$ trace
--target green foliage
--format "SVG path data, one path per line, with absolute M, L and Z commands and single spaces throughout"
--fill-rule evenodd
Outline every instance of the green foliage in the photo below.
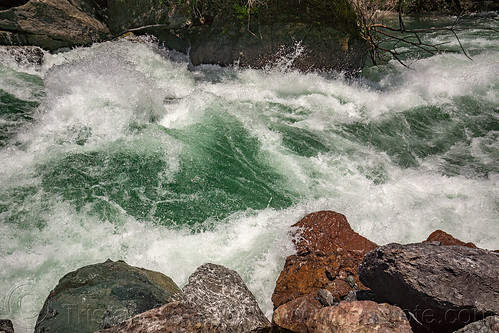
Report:
M 250 6 L 248 2 L 248 4 L 243 6 L 239 5 L 237 3 L 233 5 L 234 10 L 235 8 L 236 14 L 238 19 L 243 20 L 247 19 L 248 17 L 256 12 L 256 9 Z

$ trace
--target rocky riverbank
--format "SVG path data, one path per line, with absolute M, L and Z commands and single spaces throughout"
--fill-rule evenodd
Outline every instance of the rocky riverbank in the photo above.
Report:
M 283 61 L 289 62 L 291 67 L 306 70 L 320 69 L 354 71 L 362 67 L 367 53 L 367 47 L 360 33 L 355 12 L 348 0 L 325 1 L 321 0 L 251 1 L 197 1 L 193 2 L 148 0 L 57 0 L 45 1 L 31 0 L 27 1 L 12 1 L 0 8 L 0 45 L 33 45 L 52 51 L 109 40 L 126 32 L 154 35 L 166 48 L 188 53 L 193 65 L 206 64 L 230 65 L 236 62 L 241 66 L 260 68 Z
M 273 296 L 274 310 L 272 322 L 265 318 L 256 301 L 237 272 L 215 264 L 203 264 L 189 278 L 189 282 L 181 291 L 169 277 L 160 273 L 130 266 L 122 261 L 111 261 L 83 267 L 64 276 L 48 297 L 38 318 L 35 332 L 185 332 L 486 332 L 499 332 L 499 253 L 477 248 L 473 243 L 465 243 L 440 230 L 433 233 L 422 243 L 404 245 L 394 244 L 379 246 L 353 231 L 344 215 L 330 211 L 322 211 L 310 214 L 291 227 L 295 236 L 296 254 L 289 256 L 277 281 Z M 5 320 L 0 322 L 5 332 L 13 332 L 12 324 Z

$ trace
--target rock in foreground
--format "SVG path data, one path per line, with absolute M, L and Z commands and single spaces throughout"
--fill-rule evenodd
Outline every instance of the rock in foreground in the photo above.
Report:
M 260 309 L 253 295 L 248 289 L 239 275 L 236 271 L 230 270 L 222 266 L 208 263 L 201 266 L 189 277 L 189 282 L 183 289 L 183 296 L 189 302 L 195 304 L 197 308 L 204 312 L 209 314 L 211 322 L 218 327 L 220 332 L 248 332 L 261 327 L 271 326 L 268 320 Z
M 313 319 L 309 320 L 309 332 L 320 333 L 340 333 L 365 332 L 374 333 L 378 332 L 387 333 L 411 333 L 412 331 L 408 321 L 403 311 L 399 308 L 385 303 L 380 304 L 370 301 L 344 301 L 335 306 L 325 307 L 314 314 Z
M 358 279 L 357 272 L 358 265 L 362 260 L 364 254 L 374 249 L 377 245 L 353 231 L 344 215 L 331 211 L 320 211 L 306 216 L 292 227 L 297 228 L 296 240 L 297 254 L 288 257 L 284 267 L 278 279 L 272 298 L 273 303 L 276 308 L 292 300 L 308 294 L 316 294 L 319 289 L 325 289 L 331 292 L 336 298 L 342 298 L 355 288 L 365 289 Z
M 219 331 L 210 321 L 208 315 L 199 310 L 192 304 L 185 302 L 175 301 L 167 304 L 161 307 L 150 310 L 136 316 L 131 319 L 125 321 L 118 325 L 108 329 L 97 331 L 100 333 L 171 333 L 181 332 L 188 333 L 218 333 Z
M 111 327 L 135 315 L 169 302 L 172 296 L 181 291 L 170 278 L 160 273 L 131 266 L 122 261 L 115 261 L 108 260 L 103 263 L 83 267 L 64 276 L 46 300 L 37 320 L 35 332 L 94 332 L 99 329 Z
M 490 316 L 482 320 L 469 324 L 454 333 L 499 333 L 499 316 Z
M 442 246 L 438 243 L 423 243 L 406 245 L 390 244 L 379 248 L 367 254 L 359 268 L 360 280 L 367 286 L 393 304 L 411 312 L 426 328 L 436 332 L 452 332 L 474 321 L 481 319 L 485 316 L 499 313 L 499 254 L 485 250 L 460 246 Z
M 269 322 L 260 309 L 254 297 L 248 289 L 237 272 L 228 269 L 222 266 L 208 263 L 201 266 L 189 277 L 189 283 L 184 287 L 182 296 L 176 297 L 180 300 L 168 304 L 158 309 L 153 309 L 124 322 L 117 326 L 107 330 L 99 331 L 103 333 L 125 333 L 139 332 L 143 333 L 186 332 L 210 332 L 245 333 L 271 326 Z

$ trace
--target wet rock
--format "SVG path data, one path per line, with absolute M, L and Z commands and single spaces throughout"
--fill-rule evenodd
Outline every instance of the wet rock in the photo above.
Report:
M 367 254 L 359 268 L 360 280 L 376 293 L 387 299 L 390 303 L 395 304 L 408 311 L 425 327 L 432 331 L 441 332 L 452 332 L 474 321 L 482 319 L 486 316 L 499 313 L 499 254 L 485 250 L 460 246 L 442 246 L 437 242 L 405 245 L 391 244 L 379 248 Z
M 457 245 L 464 246 L 472 248 L 476 248 L 476 245 L 470 242 L 466 243 L 460 240 L 455 238 L 451 235 L 441 230 L 437 230 L 432 233 L 429 236 L 425 242 L 431 242 L 436 241 L 441 242 L 442 245 Z
M 499 333 L 499 316 L 490 316 L 482 320 L 469 324 L 462 328 L 456 331 L 455 333 Z
M 305 256 L 293 255 L 288 257 L 284 267 L 276 283 L 276 287 L 272 296 L 273 303 L 276 308 L 292 300 L 308 294 L 316 294 L 319 289 L 325 289 L 332 293 L 335 298 L 341 298 L 347 295 L 353 288 L 343 279 L 340 276 L 345 269 L 350 269 L 355 272 L 357 265 L 354 267 L 347 266 L 346 268 L 343 266 L 340 258 L 334 254 L 327 256 L 320 256 L 316 254 L 310 254 Z M 357 263 L 361 261 L 359 257 Z M 344 273 L 346 279 L 347 274 Z
M 50 50 L 54 50 L 65 47 L 87 44 L 109 36 L 110 32 L 105 25 L 97 19 L 97 14 L 89 1 L 81 0 L 66 1 L 62 0 L 41 1 L 31 0 L 23 4 L 0 11 L 0 44 L 7 45 L 34 45 Z
M 14 329 L 12 321 L 7 319 L 0 319 L 0 333 L 14 333 Z
M 298 228 L 297 236 L 299 236 L 295 242 L 298 254 L 310 252 L 321 252 L 327 254 L 340 249 L 350 252 L 358 252 L 364 254 L 376 248 L 376 244 L 355 232 L 351 227 L 344 215 L 333 211 L 319 211 L 308 215 L 291 227 Z
M 354 289 L 366 289 L 360 281 L 357 274 L 357 269 L 365 253 L 377 247 L 377 245 L 354 232 L 343 215 L 332 211 L 324 211 L 310 214 L 292 227 L 298 228 L 296 245 L 298 253 L 287 258 L 285 265 L 277 281 L 272 298 L 273 303 L 276 308 L 289 301 L 308 294 L 316 294 L 319 289 L 326 289 L 335 297 L 340 299 L 345 297 Z
M 219 329 L 219 332 L 248 332 L 258 328 L 270 326 L 270 323 L 259 307 L 253 295 L 248 289 L 237 272 L 228 269 L 222 266 L 208 263 L 201 266 L 189 277 L 189 282 L 183 289 L 183 296 L 186 301 L 195 305 L 198 310 L 208 314 L 210 322 Z
M 32 46 L 6 46 L 0 49 L 0 54 L 8 54 L 11 58 L 15 60 L 16 63 L 22 66 L 40 66 L 43 64 L 45 53 L 41 48 Z
M 293 332 L 304 333 L 308 333 L 307 321 L 314 316 L 315 313 L 323 307 L 323 306 L 314 294 L 310 294 L 305 296 L 300 297 L 280 306 L 274 311 L 273 318 L 273 324 L 281 328 L 289 330 Z
M 403 311 L 399 308 L 385 303 L 380 304 L 370 301 L 344 301 L 335 306 L 325 307 L 315 313 L 314 317 L 308 321 L 309 332 L 320 333 L 329 333 L 374 332 L 380 332 L 387 333 L 391 332 L 406 333 L 412 333 L 411 328 L 407 319 Z
M 135 315 L 170 302 L 172 297 L 181 291 L 170 278 L 160 273 L 131 266 L 122 261 L 115 261 L 108 260 L 103 263 L 83 267 L 64 276 L 46 300 L 37 320 L 35 332 L 93 332 L 99 329 L 111 327 Z
M 193 333 L 216 333 L 220 332 L 217 327 L 212 324 L 207 314 L 197 309 L 195 305 L 185 302 L 175 301 L 158 308 L 147 311 L 121 323 L 114 327 L 98 331 L 100 333 L 134 333 L 138 332 L 145 333 L 174 333 L 178 332 Z

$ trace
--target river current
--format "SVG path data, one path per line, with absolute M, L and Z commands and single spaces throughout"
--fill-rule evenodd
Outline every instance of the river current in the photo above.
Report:
M 439 228 L 462 240 L 490 249 L 499 249 L 499 40 L 497 31 L 482 28 L 498 28 L 497 15 L 473 17 L 469 28 L 458 34 L 472 61 L 463 55 L 454 37 L 436 32 L 426 37 L 430 43 L 449 42 L 450 51 L 414 61 L 409 58 L 410 70 L 395 61 L 365 69 L 355 79 L 338 73 L 300 73 L 290 69 L 293 53 L 264 70 L 211 66 L 191 67 L 183 56 L 159 47 L 152 39 L 112 41 L 44 56 L 43 65 L 16 60 L 16 54 L 0 47 L 0 302 L 0 317 L 13 319 L 17 332 L 31 332 L 45 298 L 63 275 L 82 266 L 111 259 L 162 272 L 182 286 L 198 266 L 206 262 L 217 263 L 238 271 L 268 317 L 272 312 L 271 294 L 286 257 L 294 251 L 288 228 L 308 213 L 320 210 L 333 210 L 345 214 L 354 230 L 379 244 L 419 242 Z

